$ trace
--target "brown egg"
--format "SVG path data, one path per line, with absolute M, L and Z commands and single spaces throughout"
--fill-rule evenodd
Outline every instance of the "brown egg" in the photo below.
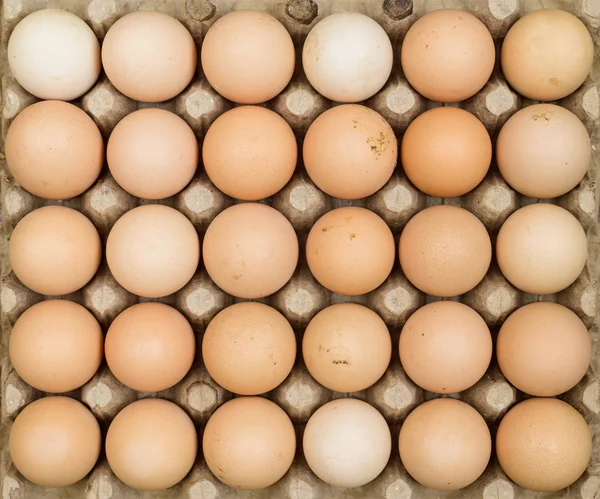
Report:
M 117 124 L 110 136 L 107 147 L 107 161 L 111 173 L 119 185 L 128 192 L 139 198 L 152 199 L 161 199 L 169 197 L 181 191 L 189 182 L 195 173 L 199 158 L 198 142 L 193 131 L 185 121 L 178 116 L 165 110 L 156 108 L 148 108 L 136 111 L 128 115 Z
M 401 363 L 408 376 L 418 385 L 426 390 L 437 393 L 453 393 L 462 391 L 474 385 L 485 373 L 490 363 L 492 355 L 492 338 L 486 323 L 477 312 L 462 303 L 450 301 L 438 301 L 426 305 L 417 310 L 406 322 L 400 335 L 399 348 Z
M 350 104 L 333 107 L 322 114 L 309 126 L 303 145 L 303 159 L 308 174 L 315 184 L 324 192 L 334 197 L 346 199 L 359 199 L 373 194 L 385 185 L 390 178 L 396 166 L 398 153 L 397 140 L 391 127 L 380 114 L 364 106 Z
M 242 203 L 228 208 L 219 214 L 208 227 L 203 242 L 204 265 L 211 279 L 224 291 L 237 297 L 251 299 L 269 296 L 283 287 L 292 276 L 298 262 L 298 239 L 292 226 L 282 214 L 268 206 L 255 203 Z
M 210 470 L 217 478 L 230 487 L 245 489 L 262 489 L 274 484 L 288 471 L 294 458 L 296 446 L 296 437 L 292 423 L 284 411 L 271 401 L 261 397 L 241 397 L 228 401 L 217 409 L 210 418 L 205 428 L 202 445 L 205 459 Z
M 546 492 L 557 491 L 569 486 L 578 479 L 587 468 L 592 452 L 592 441 L 590 430 L 582 416 L 572 407 L 562 401 L 551 398 L 533 398 L 520 403 L 510 410 L 501 421 L 496 436 L 496 454 L 504 472 L 521 487 L 535 491 Z
M 491 455 L 491 439 L 490 432 L 484 420 L 478 412 L 469 405 L 458 400 L 447 398 L 440 398 L 428 401 L 414 409 L 405 420 L 401 428 L 399 438 L 399 450 L 402 464 L 415 480 L 426 487 L 438 490 L 456 490 L 464 488 L 475 481 L 483 472 L 487 466 Z
M 127 406 L 116 415 L 107 432 L 105 448 L 107 460 L 114 474 L 128 486 L 141 490 L 164 490 L 176 484 L 184 478 L 193 466 L 197 454 L 198 442 L 195 426 L 185 411 L 173 403 L 163 399 L 141 399 Z
M 496 157 L 501 174 L 514 189 L 527 196 L 538 198 L 552 198 L 565 194 L 576 186 L 582 179 L 586 173 L 591 161 L 591 142 L 585 126 L 574 114 L 562 107 L 551 104 L 537 104 L 522 109 L 509 118 L 499 133 L 496 148 Z
M 275 309 L 261 303 L 253 302 L 241 302 L 233 305 L 219 312 L 207 326 L 202 343 L 202 353 L 204 364 L 210 375 L 216 382 L 227 390 L 242 395 L 258 395 L 272 390 L 285 380 L 294 365 L 296 354 L 296 339 L 293 329 L 285 317 Z
M 33 194 L 46 199 L 68 199 L 79 195 L 89 188 L 97 178 L 101 170 L 104 158 L 104 144 L 100 131 L 92 119 L 83 111 L 74 105 L 60 101 L 42 101 L 29 106 L 17 115 L 7 132 L 5 146 L 7 167 L 20 185 Z
M 441 9 L 428 13 L 416 21 L 409 30 L 402 44 L 401 55 L 402 68 L 409 83 L 421 94 L 429 99 L 442 102 L 459 102 L 476 94 L 486 83 L 491 75 L 495 61 L 495 47 L 490 33 L 484 24 L 472 14 L 461 10 Z
M 548 302 L 539 302 L 525 305 L 509 316 L 500 329 L 497 341 L 497 356 L 499 365 L 505 377 L 520 390 L 535 396 L 553 396 L 563 393 L 572 388 L 581 380 L 587 371 L 592 357 L 592 342 L 586 327 L 576 314 L 562 305 Z
M 160 102 L 173 98 L 183 91 L 190 82 L 195 73 L 197 62 L 196 46 L 190 33 L 178 20 L 166 14 L 148 10 L 141 10 L 127 14 L 116 21 L 107 32 L 102 45 L 102 66 L 110 82 L 122 93 L 132 99 L 145 102 Z
M 467 193 L 477 186 L 484 178 L 489 168 L 492 156 L 492 145 L 490 137 L 484 125 L 472 114 L 459 108 L 449 107 L 439 107 L 427 111 L 416 118 L 408 127 L 403 137 L 401 151 L 402 165 L 407 176 L 416 187 L 428 195 L 439 197 L 456 197 Z
M 73 484 L 84 478 L 92 469 L 99 457 L 101 446 L 101 434 L 99 425 L 91 412 L 81 403 L 71 398 L 59 396 L 52 396 L 39 399 L 26 406 L 16 418 L 11 428 L 9 442 L 10 456 L 15 466 L 22 475 L 35 484 L 46 487 L 65 487 Z
M 375 312 L 361 305 L 349 303 L 331 305 L 320 312 L 310 321 L 304 333 L 302 347 L 304 361 L 311 375 L 325 387 L 338 392 L 353 392 L 366 389 L 380 379 L 390 363 L 392 347 L 390 333 L 385 323 Z
M 218 117 L 210 127 L 205 135 L 202 152 L 204 168 L 209 177 L 219 190 L 234 198 L 251 201 L 262 199 L 273 195 L 283 188 L 290 179 L 295 169 L 297 160 L 297 146 L 294 134 L 287 122 L 276 113 L 265 108 L 256 106 L 242 106 L 230 110 Z
M 403 272 L 413 285 L 423 292 L 436 296 L 445 297 L 457 296 L 471 290 L 483 279 L 490 265 L 492 248 L 490 238 L 484 226 L 475 215 L 464 209 L 449 205 L 438 205 L 426 209 L 418 213 L 407 223 L 400 237 L 399 250 L 399 258 Z
M 523 96 L 536 100 L 551 101 L 563 98 L 575 91 L 586 79 L 591 69 L 594 55 L 594 45 L 588 29 L 577 17 L 563 10 L 541 9 L 530 13 L 517 21 L 508 32 L 502 44 L 501 61 L 504 75 L 512 87 Z
M 175 309 L 165 304 L 154 302 L 138 303 L 125 310 L 115 318 L 107 332 L 105 346 L 107 363 L 111 371 L 120 382 L 136 391 L 153 392 L 168 389 L 180 381 L 187 373 L 191 367 L 195 356 L 196 342 L 193 330 L 186 318 Z
M 24 285 L 38 293 L 55 296 L 69 294 L 81 288 L 91 280 L 99 267 L 102 251 L 100 238 L 93 224 L 82 214 L 75 210 L 61 206 L 46 206 L 33 211 L 24 217 L 17 225 L 11 235 L 8 252 L 9 261 L 15 274 Z
M 107 262 L 112 274 L 119 284 L 129 291 L 140 296 L 151 298 L 167 296 L 181 289 L 192 277 L 197 269 L 200 257 L 200 246 L 198 236 L 193 225 L 184 215 L 172 208 L 156 204 L 150 204 L 137 207 L 124 214 L 114 225 L 107 238 L 106 251 Z
M 360 400 L 348 398 L 331 401 L 319 408 L 311 417 L 306 426 L 303 437 L 303 449 L 306 460 L 310 468 L 320 479 L 329 484 L 345 488 L 362 486 L 374 480 L 384 469 L 390 457 L 391 451 L 391 437 L 390 430 L 383 416 L 372 406 Z
M 103 358 L 103 348 L 104 338 L 99 324 L 92 314 L 79 304 L 65 300 L 50 300 L 37 303 L 23 313 L 15 323 L 10 336 L 9 350 L 11 363 L 21 378 L 30 385 L 39 390 L 52 393 L 58 393 L 70 391 L 80 387 L 90 380 L 97 370 Z
M 285 27 L 276 19 L 267 13 L 253 10 L 241 10 L 228 13 L 216 21 L 207 32 L 202 45 L 201 54 L 202 68 L 209 83 L 219 94 L 232 101 L 243 104 L 258 104 L 271 99 L 280 93 L 288 84 L 293 74 L 295 63 L 295 55 L 293 42 Z
M 585 232 L 575 217 L 565 209 L 551 204 L 532 204 L 519 209 L 506 220 L 499 231 L 496 243 L 496 256 L 502 273 L 514 286 L 528 293 L 539 294 L 550 294 L 558 292 L 569 286 L 578 278 L 585 266 L 587 258 L 587 240 Z
M 325 214 L 316 222 L 310 231 L 306 245 L 306 257 L 311 273 L 322 285 L 332 291 L 345 295 L 358 295 L 370 292 L 382 284 L 391 272 L 394 261 L 395 245 L 393 236 L 388 226 L 378 215 L 364 208 L 348 206 L 336 209 Z

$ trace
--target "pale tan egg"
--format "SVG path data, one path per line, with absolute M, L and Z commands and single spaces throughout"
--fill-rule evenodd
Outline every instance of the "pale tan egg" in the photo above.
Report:
M 21 378 L 30 385 L 39 390 L 51 393 L 67 392 L 79 388 L 92 378 L 98 369 L 103 358 L 103 350 L 104 338 L 99 324 L 92 314 L 82 306 L 74 302 L 66 300 L 49 300 L 37 303 L 25 311 L 16 322 L 10 335 L 9 350 L 11 363 Z
M 274 112 L 265 108 L 256 106 L 240 106 L 226 112 L 217 118 L 208 129 L 204 138 L 202 153 L 204 167 L 210 179 L 219 190 L 232 197 L 248 201 L 255 201 L 271 196 L 279 191 L 287 184 L 295 170 L 298 152 L 295 136 L 291 128 L 284 119 Z
M 420 94 L 429 99 L 441 102 L 459 102 L 475 95 L 487 82 L 491 75 L 495 61 L 495 46 L 491 35 L 486 26 L 474 15 L 462 10 L 440 9 L 429 13 L 420 18 L 412 25 L 403 41 L 401 51 L 401 62 L 404 73 L 408 81 Z
M 572 407 L 563 401 L 552 398 L 532 398 L 518 404 L 507 413 L 500 422 L 496 436 L 496 454 L 502 468 L 511 480 L 522 488 L 543 492 L 551 492 L 563 489 L 571 485 L 581 476 L 588 466 L 592 452 L 592 439 L 590 430 L 583 417 Z
M 102 251 L 100 238 L 94 225 L 82 214 L 75 210 L 61 206 L 46 206 L 33 211 L 24 217 L 17 225 L 11 235 L 8 251 L 8 257 L 14 273 L 23 284 L 37 293 L 54 296 L 69 294 L 81 288 L 91 280 L 99 267 Z
M 408 127 L 402 139 L 401 152 L 401 160 L 404 171 L 409 179 L 418 189 L 431 196 L 448 198 L 460 196 L 474 189 L 484 178 L 489 168 L 492 157 L 492 143 L 489 134 L 483 124 L 472 114 L 459 108 L 449 107 L 439 107 L 427 111 L 416 118 Z
M 513 312 L 503 324 L 498 335 L 496 350 L 499 365 L 506 379 L 520 390 L 535 396 L 555 396 L 573 388 L 583 377 L 587 371 L 592 357 L 592 342 L 587 329 L 579 317 L 569 309 L 559 304 L 547 302 L 539 302 L 526 305 Z
M 377 382 L 385 372 L 390 362 L 392 346 L 390 333 L 384 321 L 373 310 L 358 304 L 344 303 L 331 305 L 318 313 L 309 323 L 303 335 L 302 348 L 304 361 L 312 377 L 325 387 L 338 392 L 356 392 L 367 388 Z
M 115 223 L 108 236 L 106 246 L 106 257 L 110 271 L 119 284 L 129 291 L 140 296 L 151 298 L 167 296 L 181 289 L 192 277 L 197 269 L 200 257 L 200 244 L 195 228 L 185 216 L 176 210 L 167 206 L 156 204 L 149 204 L 134 208 L 126 213 Z
M 491 454 L 491 437 L 487 424 L 479 413 L 471 406 L 461 401 L 449 398 L 439 398 L 423 403 L 411 412 L 402 425 L 399 437 L 399 450 L 402 464 L 413 478 L 425 487 L 440 490 L 456 490 L 464 488 L 477 480 L 487 467 Z
M 591 161 L 592 148 L 590 138 L 584 125 L 574 114 L 562 107 L 551 104 L 537 104 L 522 109 L 509 118 L 500 131 L 496 146 L 496 156 L 500 172 L 509 185 L 522 194 L 537 198 L 552 198 L 565 194 L 576 186 L 586 174 Z
M 173 403 L 166 400 L 149 398 L 136 401 L 122 409 L 113 420 L 107 432 L 105 446 L 106 456 L 111 469 L 116 476 L 127 485 L 138 490 L 164 490 L 180 482 L 189 472 L 195 461 L 198 445 L 198 436 L 193 422 L 183 409 Z
M 399 257 L 403 272 L 412 284 L 425 293 L 442 297 L 448 297 L 460 295 L 474 288 L 484 277 L 490 265 L 492 249 L 490 238 L 484 226 L 478 218 L 467 210 L 450 205 L 438 205 L 426 209 L 418 213 L 407 223 L 400 236 Z
M 181 381 L 191 368 L 195 356 L 196 340 L 191 326 L 185 317 L 173 307 L 157 302 L 147 302 L 134 305 L 120 313 L 111 324 L 106 334 L 105 347 L 107 364 L 115 377 L 123 384 L 134 390 L 146 392 L 154 392 L 168 389 Z
M 267 13 L 253 10 L 241 10 L 228 13 L 216 21 L 209 29 L 202 44 L 201 55 L 202 68 L 210 85 L 225 98 L 241 104 L 258 104 L 271 99 L 280 93 L 287 86 L 294 72 L 295 60 L 294 44 L 285 27 L 276 19 Z
M 217 383 L 227 390 L 242 395 L 258 395 L 274 389 L 285 380 L 294 365 L 296 354 L 296 337 L 291 326 L 285 317 L 272 307 L 256 302 L 241 302 L 224 309 L 213 318 L 207 327 L 202 340 L 202 355 L 204 364 L 210 375 Z
M 298 262 L 299 249 L 297 236 L 290 222 L 278 211 L 266 205 L 255 203 L 243 203 L 229 207 L 218 215 L 208 227 L 203 242 L 203 256 L 205 268 L 213 281 L 222 289 L 228 293 L 241 298 L 259 298 L 271 295 L 283 287 L 293 275 Z
M 102 66 L 109 80 L 121 93 L 134 100 L 145 102 L 161 102 L 175 97 L 185 89 L 194 76 L 197 63 L 197 52 L 194 40 L 183 24 L 176 19 L 164 13 L 148 10 L 142 10 L 129 13 L 119 19 L 109 28 L 102 45 Z
M 565 209 L 551 204 L 532 204 L 519 209 L 506 220 L 499 231 L 496 243 L 496 255 L 499 266 L 503 274 L 514 286 L 528 293 L 539 294 L 551 294 L 561 291 L 573 283 L 584 269 L 587 259 L 587 240 L 585 231 L 575 217 Z
M 156 108 L 148 108 L 136 111 L 128 115 L 117 124 L 110 136 L 107 146 L 107 161 L 111 174 L 122 188 L 137 197 L 148 199 L 163 199 L 174 195 L 183 189 L 193 177 L 199 161 L 199 147 L 194 132 L 186 122 L 178 116 L 165 110 Z
M 490 363 L 492 355 L 492 338 L 488 327 L 480 315 L 474 310 L 460 302 L 446 301 L 437 301 L 419 308 L 406 322 L 400 336 L 399 349 L 402 366 L 410 378 L 423 389 L 438 393 L 453 393 L 462 391 L 474 385 L 485 373 Z
M 98 459 L 101 448 L 101 433 L 99 425 L 93 414 L 81 403 L 69 397 L 57 396 L 50 396 L 36 400 L 25 407 L 17 416 L 10 430 L 8 446 L 12 462 L 17 469 L 27 480 L 44 487 L 66 487 L 80 481 L 92 470 Z
M 100 131 L 94 122 L 83 110 L 69 103 L 58 101 L 42 101 L 29 106 L 16 116 L 8 130 L 5 145 L 7 166 L 10 172 L 23 187 L 34 195 L 47 199 L 68 199 L 80 195 L 94 183 L 100 173 L 104 159 L 104 144 Z
M 284 411 L 274 403 L 262 397 L 240 397 L 229 401 L 218 408 L 209 419 L 204 431 L 202 445 L 205 460 L 212 473 L 225 484 L 236 489 L 263 489 L 277 482 L 289 469 L 295 456 L 296 444 L 296 435 L 291 421 Z
M 501 60 L 503 73 L 511 86 L 520 94 L 533 100 L 551 101 L 563 98 L 575 91 L 586 79 L 591 69 L 594 56 L 594 44 L 588 28 L 575 16 L 563 10 L 553 9 L 540 9 L 532 12 L 518 20 L 509 30 L 502 44 Z
M 307 172 L 314 183 L 322 190 L 331 196 L 346 199 L 359 199 L 373 194 L 385 185 L 395 170 L 398 156 L 397 140 L 391 127 L 380 114 L 364 106 L 349 104 L 334 107 L 321 114 L 309 127 L 303 145 L 303 159 Z
M 311 273 L 327 289 L 345 295 L 358 295 L 370 292 L 382 284 L 389 275 L 394 264 L 395 243 L 391 230 L 380 216 L 364 208 L 348 206 L 336 209 L 325 214 L 316 222 L 310 231 L 306 245 L 306 257 Z

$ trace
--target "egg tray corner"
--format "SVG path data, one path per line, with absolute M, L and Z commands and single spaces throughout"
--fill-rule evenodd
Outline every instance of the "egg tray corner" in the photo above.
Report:
M 0 171 L 2 214 L 1 265 L 0 450 L 0 480 L 3 499 L 66 498 L 195 498 L 202 499 L 249 498 L 373 498 L 398 499 L 443 497 L 522 499 L 545 496 L 519 488 L 507 478 L 494 458 L 482 476 L 463 491 L 444 493 L 426 489 L 415 482 L 400 465 L 396 444 L 400 423 L 416 405 L 437 395 L 421 390 L 406 377 L 395 354 L 383 378 L 368 390 L 347 395 L 328 391 L 311 378 L 299 354 L 294 369 L 282 385 L 265 395 L 282 407 L 294 422 L 300 444 L 304 425 L 314 410 L 331 399 L 348 396 L 364 399 L 380 410 L 390 425 L 395 446 L 389 464 L 378 478 L 361 488 L 344 490 L 328 486 L 311 472 L 303 458 L 300 445 L 292 468 L 279 482 L 264 491 L 246 492 L 227 488 L 210 473 L 201 455 L 184 481 L 169 490 L 157 493 L 135 491 L 116 479 L 103 455 L 88 477 L 77 484 L 63 489 L 45 489 L 28 482 L 12 465 L 6 444 L 13 420 L 24 406 L 43 395 L 20 379 L 9 362 L 7 346 L 12 324 L 27 307 L 45 298 L 25 288 L 12 273 L 5 253 L 12 229 L 29 211 L 50 203 L 28 193 L 13 181 L 4 162 L 4 141 L 9 124 L 20 111 L 37 100 L 16 84 L 6 62 L 6 46 L 12 29 L 25 15 L 45 7 L 60 7 L 83 18 L 101 40 L 116 19 L 135 9 L 161 10 L 179 19 L 191 32 L 198 45 L 214 20 L 231 10 L 247 8 L 266 10 L 280 20 L 292 34 L 298 58 L 294 77 L 283 93 L 265 105 L 287 119 L 300 143 L 311 121 L 333 104 L 312 90 L 302 72 L 299 55 L 308 30 L 325 15 L 346 10 L 361 12 L 377 20 L 390 36 L 396 53 L 408 28 L 421 14 L 444 6 L 469 10 L 484 22 L 498 43 L 513 22 L 530 10 L 545 7 L 563 8 L 576 14 L 589 27 L 595 42 L 596 58 L 591 76 L 577 92 L 558 103 L 578 115 L 590 133 L 594 149 L 592 165 L 579 187 L 554 201 L 574 214 L 588 233 L 589 259 L 582 276 L 564 292 L 543 299 L 555 300 L 575 311 L 590 330 L 594 344 L 593 360 L 585 379 L 562 397 L 583 414 L 597 441 L 600 434 L 600 349 L 599 345 L 600 235 L 598 204 L 600 197 L 600 126 L 600 4 L 593 0 L 335 0 L 134 0 L 4 0 L 0 17 L 0 63 L 2 110 L 0 121 Z M 346 297 L 327 291 L 313 279 L 302 256 L 297 271 L 285 288 L 263 301 L 283 312 L 295 329 L 299 342 L 306 324 L 320 310 L 332 303 L 352 301 L 364 304 L 378 312 L 389 326 L 396 353 L 399 332 L 407 317 L 421 305 L 436 298 L 422 294 L 407 281 L 396 264 L 390 277 L 375 291 L 359 297 Z M 397 239 L 406 222 L 418 211 L 443 200 L 426 196 L 412 187 L 399 167 L 385 187 L 367 199 L 350 202 L 330 198 L 316 188 L 300 165 L 289 184 L 266 202 L 282 212 L 296 229 L 302 247 L 312 224 L 329 209 L 350 204 L 372 209 L 387 222 Z M 175 387 L 156 394 L 138 393 L 117 382 L 104 363 L 93 379 L 70 395 L 84 402 L 99 420 L 104 434 L 113 417 L 126 405 L 143 397 L 156 396 L 177 402 L 193 419 L 200 435 L 212 411 L 233 396 L 211 380 L 198 355 L 191 372 Z M 535 201 L 521 196 L 508 187 L 494 164 L 483 182 L 472 192 L 460 198 L 443 202 L 459 205 L 477 214 L 494 239 L 501 224 L 516 208 Z M 98 181 L 80 197 L 60 203 L 81 211 L 92 220 L 104 241 L 116 219 L 142 202 L 120 189 L 105 167 Z M 517 306 L 543 298 L 515 290 L 494 264 L 478 287 L 459 298 L 481 314 L 495 335 L 501 323 Z M 424 110 L 439 105 L 418 95 L 405 81 L 396 56 L 392 75 L 384 88 L 365 103 L 386 118 L 399 138 L 412 120 Z M 190 320 L 199 339 L 212 316 L 236 300 L 219 289 L 201 267 L 195 276 L 180 292 L 160 300 L 177 307 Z M 184 117 L 200 140 L 213 120 L 232 106 L 209 86 L 200 70 L 183 94 L 158 106 Z M 182 192 L 162 202 L 186 214 L 202 236 L 212 218 L 235 201 L 218 191 L 200 167 L 193 180 Z M 486 87 L 460 106 L 476 115 L 495 138 L 500 127 L 515 111 L 530 103 L 510 90 L 497 67 Z M 477 385 L 456 396 L 480 411 L 494 433 L 499 419 L 525 395 L 510 386 L 494 363 Z M 92 311 L 105 330 L 118 313 L 140 300 L 118 285 L 103 262 L 95 278 L 83 289 L 69 296 Z M 103 74 L 95 86 L 77 102 L 96 122 L 106 140 L 119 119 L 145 105 L 121 96 Z M 591 463 L 583 476 L 567 490 L 551 497 L 592 499 L 600 495 L 600 447 L 595 445 Z

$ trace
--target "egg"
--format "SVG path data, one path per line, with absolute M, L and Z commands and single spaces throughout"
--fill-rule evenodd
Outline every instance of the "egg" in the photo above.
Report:
M 250 299 L 266 297 L 281 289 L 291 278 L 297 266 L 299 253 L 298 238 L 290 222 L 278 211 L 268 206 L 256 203 L 242 203 L 228 208 L 219 214 L 211 223 L 206 232 L 203 243 L 203 257 L 206 270 L 213 281 L 224 291 L 237 297 Z
M 8 42 L 8 61 L 12 74 L 20 85 L 38 98 L 68 101 L 78 98 L 88 91 L 95 83 L 100 73 L 101 68 L 100 45 L 92 29 L 79 17 L 60 9 L 43 9 L 30 14 L 20 21 L 12 32 Z
M 592 38 L 586 26 L 574 15 L 562 10 L 552 9 L 541 9 L 530 13 L 518 20 L 509 30 L 502 44 L 501 57 L 502 70 L 509 84 L 520 94 L 533 100 L 551 101 L 563 98 L 575 91 L 586 79 L 591 69 L 594 56 L 594 46 Z
M 251 10 L 240 10 L 228 13 L 216 21 L 207 32 L 202 45 L 201 54 L 202 69 L 210 85 L 225 98 L 241 104 L 257 104 L 270 100 L 284 90 L 293 75 L 295 64 L 294 46 L 290 35 L 279 21 L 267 13 Z
M 13 464 L 24 477 L 35 484 L 45 487 L 65 487 L 80 481 L 91 471 L 99 457 L 101 446 L 101 434 L 99 425 L 92 413 L 81 403 L 71 398 L 59 396 L 50 396 L 33 401 L 18 414 L 11 428 L 8 446 Z
M 309 323 L 303 335 L 302 348 L 304 361 L 312 377 L 325 387 L 338 392 L 354 392 L 364 390 L 378 381 L 385 372 L 390 362 L 392 346 L 390 333 L 384 321 L 373 311 L 359 304 L 342 303 L 332 305 L 319 312 Z
M 406 322 L 400 335 L 399 350 L 402 366 L 411 380 L 425 390 L 437 393 L 454 393 L 468 389 L 482 378 L 490 364 L 492 353 L 492 338 L 486 323 L 476 311 L 461 303 L 450 301 L 438 301 L 426 305 L 418 309 Z
M 136 111 L 128 115 L 117 124 L 110 136 L 107 146 L 107 161 L 112 176 L 123 189 L 136 197 L 148 199 L 162 199 L 175 195 L 189 183 L 195 173 L 199 159 L 198 143 L 193 131 L 187 123 L 177 115 L 162 109 L 150 108 Z
M 253 302 L 241 302 L 228 307 L 218 313 L 207 326 L 202 342 L 202 355 L 204 364 L 211 377 L 226 390 L 243 395 L 258 395 L 272 390 L 282 383 L 289 374 L 294 364 L 296 355 L 296 337 L 291 326 L 285 317 L 275 309 L 261 303 Z
M 203 162 L 207 175 L 219 190 L 232 197 L 243 200 L 252 201 L 259 200 L 273 195 L 282 189 L 290 179 L 295 170 L 298 154 L 295 136 L 291 128 L 284 119 L 274 112 L 262 107 L 254 106 L 242 106 L 230 110 L 218 117 L 209 128 L 204 139 L 202 151 Z
M 204 457 L 209 468 L 217 478 L 228 486 L 239 489 L 263 489 L 275 483 L 290 469 L 295 454 L 296 446 L 296 437 L 292 423 L 284 411 L 274 403 L 262 397 L 241 397 L 228 401 L 216 410 L 209 419 L 204 431 L 202 444 Z
M 439 107 L 427 111 L 416 118 L 408 127 L 402 139 L 401 154 L 402 165 L 408 178 L 418 189 L 431 196 L 447 198 L 460 196 L 474 189 L 484 178 L 489 168 L 492 157 L 492 144 L 489 134 L 483 124 L 472 114 L 459 108 L 449 107 Z
M 510 479 L 523 488 L 543 492 L 551 492 L 560 490 L 569 486 L 577 480 L 587 468 L 592 452 L 592 438 L 588 426 L 583 418 L 573 407 L 562 401 L 551 398 L 533 398 L 521 402 L 509 411 L 500 422 L 496 437 L 496 453 L 501 466 Z
M 80 289 L 92 279 L 100 264 L 102 250 L 100 238 L 94 225 L 80 212 L 63 206 L 46 206 L 33 211 L 20 220 L 11 234 L 8 251 L 9 262 L 17 278 L 26 286 L 37 293 L 54 296 L 69 294 Z
M 451 205 L 439 205 L 427 208 L 416 214 L 407 224 L 401 233 L 399 245 L 399 260 L 404 273 L 411 283 L 421 291 L 434 296 L 449 297 L 460 295 L 474 288 L 484 277 L 490 265 L 492 249 L 490 238 L 484 226 L 478 218 L 467 210 Z
M 80 195 L 94 183 L 100 173 L 104 159 L 104 143 L 98 127 L 86 113 L 74 105 L 59 101 L 45 101 L 33 104 L 17 115 L 8 130 L 5 145 L 7 166 L 10 172 L 21 186 L 33 194 L 46 199 L 68 199 Z
M 582 180 L 590 164 L 592 150 L 590 138 L 584 125 L 573 113 L 562 107 L 551 104 L 539 104 L 529 106 L 515 113 L 503 126 L 498 136 L 496 148 L 496 157 L 501 174 L 511 187 L 524 195 L 537 198 L 553 198 L 564 194 L 572 189 Z
M 318 92 L 328 99 L 339 102 L 349 103 L 363 101 L 377 93 L 386 83 L 391 73 L 393 61 L 393 50 L 390 40 L 382 27 L 370 17 L 356 12 L 340 12 L 325 17 L 312 28 L 305 41 L 302 52 L 302 62 L 304 71 L 309 82 Z
M 82 306 L 74 302 L 65 300 L 50 300 L 37 303 L 25 311 L 14 324 L 10 337 L 9 348 L 10 361 L 20 377 L 28 384 L 41 391 L 53 393 L 67 392 L 79 388 L 92 378 L 98 369 L 103 358 L 103 348 L 104 338 L 99 324 L 92 314 Z
M 383 219 L 374 213 L 364 208 L 348 206 L 333 210 L 325 214 L 314 224 L 309 233 L 306 244 L 306 258 L 311 272 L 320 284 L 330 290 L 343 295 L 360 295 L 372 291 L 384 282 L 391 272 L 394 263 L 395 243 L 391 231 Z
M 303 445 L 304 455 L 309 466 L 318 478 L 331 485 L 348 488 L 362 486 L 374 480 L 384 469 L 390 457 L 391 451 L 391 436 L 389 428 L 383 416 L 373 407 L 367 403 L 356 399 L 346 398 L 331 401 L 319 408 L 310 418 L 306 425 L 303 437 Z
M 423 486 L 438 490 L 459 490 L 469 485 L 479 478 L 487 466 L 491 455 L 491 435 L 486 423 L 479 413 L 469 405 L 461 401 L 448 398 L 440 398 L 431 400 L 420 405 L 409 414 L 401 427 L 399 437 L 399 451 L 402 464 L 411 476 Z
M 346 199 L 360 199 L 375 193 L 385 185 L 395 170 L 398 154 L 397 140 L 391 127 L 380 114 L 364 106 L 347 104 L 334 107 L 321 114 L 309 127 L 303 145 L 303 161 L 311 180 L 323 191 L 331 196 Z
M 483 23 L 470 13 L 461 10 L 441 9 L 429 13 L 418 19 L 407 32 L 401 47 L 401 65 L 408 82 L 422 95 L 428 99 L 441 102 L 458 102 L 470 98 L 483 88 L 490 77 L 495 63 L 495 47 L 491 34 Z
M 496 255 L 499 266 L 503 274 L 514 286 L 528 293 L 539 294 L 549 294 L 556 293 L 566 288 L 576 280 L 584 269 L 587 258 L 587 240 L 585 232 L 575 217 L 565 209 L 551 204 L 532 204 L 517 210 L 503 224 L 499 232 L 496 243 Z
M 175 97 L 185 89 L 192 79 L 195 73 L 197 62 L 196 46 L 190 33 L 178 20 L 164 13 L 145 10 L 130 12 L 119 19 L 109 28 L 102 45 L 102 64 L 107 77 L 117 90 L 132 99 L 144 102 L 161 102 Z
M 526 305 L 513 312 L 503 324 L 498 335 L 496 350 L 499 365 L 506 379 L 520 390 L 535 396 L 555 396 L 570 390 L 583 378 L 589 367 L 592 356 L 592 342 L 586 327 L 576 314 L 562 305 L 548 302 L 538 302 Z
M 173 403 L 163 399 L 141 399 L 127 406 L 117 414 L 110 425 L 106 437 L 105 449 L 108 462 L 113 473 L 123 482 L 130 487 L 141 490 L 164 490 L 176 484 L 184 478 L 193 466 L 197 454 L 198 442 L 195 426 L 185 411 Z
M 167 296 L 181 289 L 193 276 L 198 266 L 200 257 L 200 244 L 194 225 L 183 215 L 171 207 L 155 204 L 149 204 L 134 208 L 118 219 L 108 235 L 106 246 L 106 257 L 110 271 L 119 284 L 129 291 L 139 296 L 150 298 Z
M 196 340 L 192 328 L 187 320 L 179 311 L 165 304 L 154 302 L 147 302 L 134 305 L 120 313 L 114 320 L 107 331 L 105 346 L 107 363 L 112 373 L 121 383 L 134 390 L 146 392 L 154 392 L 168 389 L 181 381 L 191 368 L 195 356 Z

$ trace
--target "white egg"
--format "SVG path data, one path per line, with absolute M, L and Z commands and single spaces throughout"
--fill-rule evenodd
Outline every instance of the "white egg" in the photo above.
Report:
M 331 15 L 318 22 L 310 32 L 303 47 L 303 67 L 310 84 L 321 94 L 327 98 L 339 102 L 359 102 L 371 97 L 383 87 L 390 75 L 393 62 L 393 49 L 389 38 L 381 26 L 371 18 L 358 13 L 346 12 Z
M 21 20 L 12 33 L 8 45 L 8 60 L 12 73 L 20 85 L 32 94 L 42 99 L 48 99 L 68 101 L 78 98 L 90 89 L 98 78 L 101 68 L 100 44 L 91 28 L 80 18 L 68 12 L 58 9 L 45 9 L 33 13 Z

